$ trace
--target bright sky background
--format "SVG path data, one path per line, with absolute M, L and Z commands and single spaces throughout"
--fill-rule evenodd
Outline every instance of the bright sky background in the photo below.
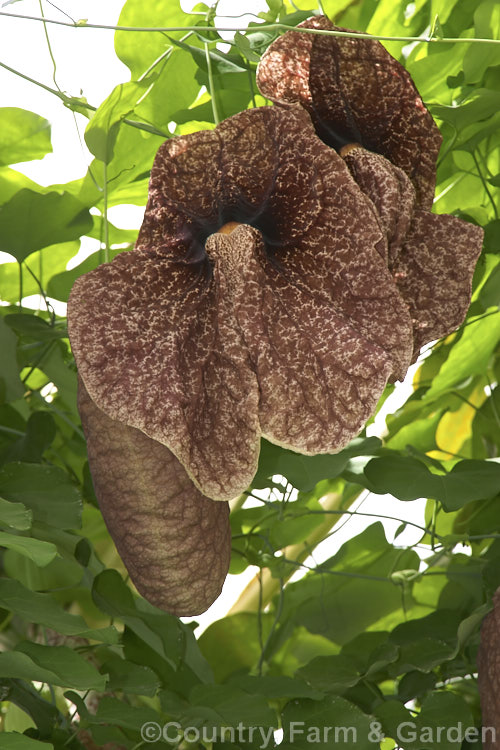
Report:
M 30 110 L 47 118 L 52 123 L 52 140 L 54 151 L 42 160 L 15 166 L 32 179 L 44 185 L 66 182 L 83 176 L 91 159 L 83 141 L 83 134 L 87 120 L 81 115 L 76 116 L 80 131 L 80 140 L 73 113 L 64 107 L 56 96 L 0 67 L 0 106 L 14 106 Z M 92 105 L 97 106 L 108 96 L 114 86 L 130 79 L 129 71 L 114 54 L 113 31 L 63 27 L 47 25 L 56 65 L 56 80 L 60 88 L 69 95 L 86 97 Z M 34 79 L 54 88 L 53 65 L 49 55 L 43 26 L 40 22 L 0 17 L 0 61 Z M 56 0 L 57 7 L 76 20 L 84 18 L 93 23 L 116 25 L 123 0 Z M 363 510 L 372 513 L 379 512 L 423 524 L 424 502 L 402 503 L 392 498 L 371 495 L 363 504 Z M 257 568 L 249 568 L 243 575 L 235 577 L 228 576 L 222 595 L 207 613 L 195 619 L 204 627 L 225 614 L 244 586 L 256 574 Z M 306 561 L 312 565 L 332 556 L 345 541 L 376 520 L 353 516 L 348 522 L 339 524 L 339 530 L 316 550 L 313 560 Z M 143 209 L 131 206 L 110 209 L 109 216 L 111 221 L 122 228 L 139 229 L 142 219 Z M 252 3 L 238 0 L 220 0 L 219 14 L 233 15 L 250 8 L 255 13 L 266 7 L 264 0 Z M 2 11 L 27 15 L 40 16 L 39 0 L 23 0 L 3 5 Z M 419 538 L 419 531 L 410 527 L 398 539 L 398 545 L 412 544 Z M 44 11 L 47 18 L 65 19 L 59 10 L 44 1 Z M 388 537 L 391 541 L 400 522 L 385 522 Z M 408 385 L 396 397 L 402 404 L 409 393 Z M 371 435 L 384 429 L 382 415 Z M 97 248 L 90 239 L 86 247 L 87 252 Z M 397 407 L 392 398 L 388 405 L 390 411 Z

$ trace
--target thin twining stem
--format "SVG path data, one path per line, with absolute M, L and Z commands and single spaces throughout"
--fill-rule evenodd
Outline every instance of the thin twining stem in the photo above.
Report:
M 141 27 L 120 26 L 89 23 L 85 20 L 80 20 L 75 23 L 19 14 L 0 12 L 1 16 L 48 23 L 73 28 L 86 28 L 130 32 L 152 32 L 169 33 L 181 31 L 189 31 L 202 33 L 217 31 L 235 31 L 244 32 L 249 30 L 246 26 L 231 26 L 227 27 L 201 26 Z M 482 38 L 456 38 L 396 36 L 375 35 L 362 32 L 357 32 L 304 28 L 300 28 L 301 33 L 310 33 L 329 36 L 341 36 L 355 38 L 373 39 L 383 41 L 392 41 L 434 43 L 500 44 L 500 39 Z M 290 31 L 296 28 L 283 23 L 274 23 L 272 24 L 263 24 L 253 28 L 258 31 Z
M 42 18 L 44 19 L 43 22 L 44 33 L 46 40 L 48 51 L 52 62 L 53 72 L 52 77 L 54 84 L 58 91 L 61 91 L 56 79 L 57 71 L 57 67 L 50 40 L 48 33 L 47 26 L 45 22 L 45 15 L 43 9 L 42 0 L 39 0 L 39 5 Z
M 73 111 L 79 111 L 83 109 L 93 112 L 98 111 L 96 107 L 83 100 L 66 95 L 64 92 L 56 90 L 45 84 L 19 71 L 0 61 L 0 66 L 17 76 L 37 86 L 58 97 L 67 107 Z M 121 121 L 127 125 L 165 138 L 170 138 L 172 134 L 164 132 L 146 123 L 125 118 Z

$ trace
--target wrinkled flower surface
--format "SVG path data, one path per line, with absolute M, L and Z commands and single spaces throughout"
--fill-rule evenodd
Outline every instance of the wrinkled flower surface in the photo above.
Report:
M 407 175 L 383 157 L 356 146 L 344 148 L 344 158 L 351 173 L 362 190 L 373 202 L 387 239 L 387 251 L 386 262 L 401 295 L 410 310 L 414 334 L 414 350 L 412 360 L 416 359 L 422 346 L 454 330 L 462 323 L 470 302 L 472 275 L 482 245 L 483 229 L 449 215 L 437 215 L 418 208 L 415 191 Z
M 439 130 L 425 107 L 409 74 L 377 40 L 320 35 L 291 30 L 278 38 L 265 52 L 258 66 L 257 81 L 261 93 L 269 99 L 301 103 L 310 114 L 321 139 L 338 150 L 347 143 L 356 142 L 368 150 L 382 154 L 409 176 L 417 192 L 417 202 L 420 207 L 430 209 L 434 195 L 436 161 L 442 139 Z M 334 25 L 323 15 L 301 23 L 297 28 L 349 31 Z
M 483 746 L 484 750 L 494 750 L 498 745 L 497 739 L 500 735 L 500 589 L 497 589 L 493 597 L 493 609 L 483 620 L 481 628 L 481 638 L 477 656 L 478 676 L 478 684 L 480 696 L 482 719 L 482 726 L 494 730 L 494 735 L 488 730 Z
M 449 215 L 436 215 L 429 212 L 433 204 L 437 158 L 442 139 L 439 131 L 406 70 L 375 40 L 321 35 L 291 30 L 272 43 L 258 65 L 257 80 L 261 92 L 279 105 L 288 102 L 299 102 L 311 115 L 318 136 L 341 154 L 356 182 L 373 204 L 386 238 L 384 259 L 411 314 L 414 336 L 413 361 L 417 357 L 422 346 L 456 329 L 463 321 L 470 302 L 472 276 L 482 243 L 483 232 L 481 228 Z M 324 16 L 306 20 L 297 28 L 348 31 L 335 26 Z
M 99 506 L 118 551 L 131 577 L 145 598 L 174 613 L 196 615 L 206 610 L 219 595 L 229 567 L 231 544 L 228 504 L 215 502 L 203 496 L 193 485 L 182 466 L 168 448 L 134 428 L 110 418 L 91 400 L 81 380 L 79 386 L 78 405 L 86 437 L 89 462 Z
M 304 453 L 335 452 L 345 446 L 369 417 L 389 376 L 404 377 L 412 351 L 412 331 L 408 310 L 398 293 L 379 248 L 386 243 L 371 203 L 353 180 L 343 160 L 315 136 L 307 114 L 299 108 L 268 108 L 244 112 L 225 121 L 217 129 L 169 140 L 160 149 L 153 166 L 148 207 L 136 248 L 77 280 L 70 299 L 70 334 L 80 374 L 91 398 L 110 417 L 138 429 L 171 449 L 202 493 L 216 500 L 231 500 L 248 486 L 256 470 L 261 435 L 276 443 Z M 228 235 L 216 231 L 231 220 L 240 224 Z
M 79 407 L 88 444 L 89 462 L 101 510 L 138 591 L 154 603 L 176 614 L 193 615 L 204 611 L 219 594 L 229 565 L 230 539 L 227 502 L 247 488 L 256 472 L 261 438 L 304 454 L 338 452 L 356 435 L 373 411 L 387 381 L 402 378 L 421 345 L 455 328 L 463 319 L 469 300 L 471 275 L 481 242 L 481 230 L 452 217 L 430 215 L 439 134 L 418 98 L 414 125 L 403 133 L 394 124 L 394 91 L 387 88 L 388 75 L 408 86 L 409 77 L 392 66 L 372 95 L 385 97 L 369 136 L 353 146 L 349 123 L 365 127 L 368 113 L 358 107 L 356 90 L 342 84 L 340 105 L 345 121 L 328 121 L 335 143 L 317 138 L 319 102 L 306 106 L 311 88 L 315 42 L 312 36 L 292 31 L 273 44 L 259 68 L 259 85 L 274 85 L 277 106 L 248 110 L 221 123 L 216 129 L 170 139 L 160 147 L 152 169 L 148 204 L 136 247 L 76 280 L 68 305 L 68 328 L 80 378 Z M 288 103 L 279 76 L 303 93 Z M 421 150 L 419 163 L 404 160 L 417 144 Z M 290 59 L 305 63 L 290 80 Z M 391 137 L 382 139 L 381 110 Z M 338 68 L 346 56 L 333 53 Z M 335 97 L 328 94 L 328 118 Z M 423 158 L 426 127 L 428 156 Z M 409 147 L 397 139 L 414 138 Z M 277 45 L 281 69 L 272 50 Z
M 167 581 L 156 598 L 147 588 L 147 562 L 161 546 L 160 538 L 181 526 L 177 510 L 170 516 L 170 495 L 181 469 L 192 482 L 192 491 L 207 498 L 207 514 L 218 512 L 211 500 L 229 500 L 248 487 L 256 470 L 261 436 L 301 453 L 336 452 L 346 445 L 370 416 L 389 377 L 403 377 L 412 353 L 412 328 L 409 313 L 384 262 L 386 239 L 371 203 L 352 178 L 342 158 L 317 138 L 307 113 L 299 106 L 261 108 L 241 113 L 220 124 L 216 129 L 173 139 L 161 146 L 152 169 L 149 203 L 136 248 L 76 280 L 69 302 L 68 321 L 71 341 L 82 383 L 81 410 L 88 440 L 91 469 L 106 519 L 120 548 L 130 552 L 127 565 L 138 588 L 156 603 L 184 614 L 190 605 L 171 606 Z M 162 529 L 150 543 L 142 570 L 131 564 L 145 535 L 139 527 L 133 541 L 130 526 L 147 527 L 149 511 L 139 498 L 152 492 L 153 514 L 164 505 Z M 135 466 L 137 475 L 128 495 L 118 480 L 122 467 Z M 200 555 L 185 578 L 200 580 L 207 572 Z M 192 539 L 210 539 L 210 522 L 196 530 Z M 142 462 L 149 444 L 154 468 Z M 225 561 L 228 547 L 212 541 Z M 219 564 L 217 581 L 224 577 L 224 565 Z M 232 222 L 230 234 L 217 231 Z M 145 507 L 144 519 L 133 509 Z M 162 449 L 166 465 L 160 473 Z

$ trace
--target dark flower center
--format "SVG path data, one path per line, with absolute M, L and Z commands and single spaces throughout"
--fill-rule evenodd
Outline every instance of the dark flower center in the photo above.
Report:
M 240 224 L 250 225 L 261 233 L 269 260 L 274 261 L 276 249 L 287 244 L 286 234 L 283 230 L 283 223 L 279 219 L 278 212 L 270 205 L 272 201 L 268 199 L 263 201 L 262 205 L 251 205 L 242 195 L 237 202 L 219 207 L 218 216 L 213 215 L 201 218 L 192 216 L 189 221 L 187 249 L 181 263 L 192 266 L 197 266 L 200 272 L 207 278 L 211 277 L 212 262 L 206 253 L 205 244 L 209 236 L 216 233 L 230 234 Z

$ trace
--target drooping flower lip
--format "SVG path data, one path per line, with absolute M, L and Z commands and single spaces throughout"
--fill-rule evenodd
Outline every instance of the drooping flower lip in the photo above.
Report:
M 434 195 L 436 162 L 442 139 L 438 129 L 426 108 L 408 72 L 376 40 L 322 35 L 296 31 L 289 31 L 274 41 L 264 54 L 258 66 L 257 83 L 262 94 L 276 102 L 300 102 L 311 116 L 318 134 L 323 141 L 337 150 L 354 140 L 368 150 L 379 153 L 404 170 L 411 180 L 417 192 L 417 201 L 420 207 L 430 209 Z M 301 23 L 297 28 L 350 31 L 333 25 L 325 16 L 319 16 Z
M 229 506 L 225 503 L 217 503 L 203 496 L 194 486 L 180 463 L 166 447 L 146 436 L 143 432 L 111 419 L 92 401 L 80 379 L 78 390 L 78 406 L 86 438 L 89 464 L 100 509 L 113 540 L 133 582 L 139 591 L 150 603 L 178 616 L 195 616 L 205 611 L 219 595 L 228 572 L 231 548 L 231 536 L 229 524 Z
M 227 119 L 214 130 L 171 139 L 161 146 L 152 169 L 149 200 L 136 248 L 76 280 L 68 305 L 69 333 L 78 369 L 90 398 L 111 419 L 138 430 L 172 451 L 198 490 L 209 499 L 229 500 L 247 488 L 256 472 L 261 436 L 300 453 L 336 453 L 356 435 L 372 412 L 389 376 L 404 377 L 412 352 L 411 318 L 384 261 L 384 237 L 373 205 L 354 182 L 343 160 L 316 136 L 310 118 L 300 105 L 251 109 Z M 240 224 L 228 235 L 215 230 L 204 242 L 202 260 L 210 265 L 210 275 L 199 274 L 187 261 L 198 228 L 221 228 L 230 222 Z

